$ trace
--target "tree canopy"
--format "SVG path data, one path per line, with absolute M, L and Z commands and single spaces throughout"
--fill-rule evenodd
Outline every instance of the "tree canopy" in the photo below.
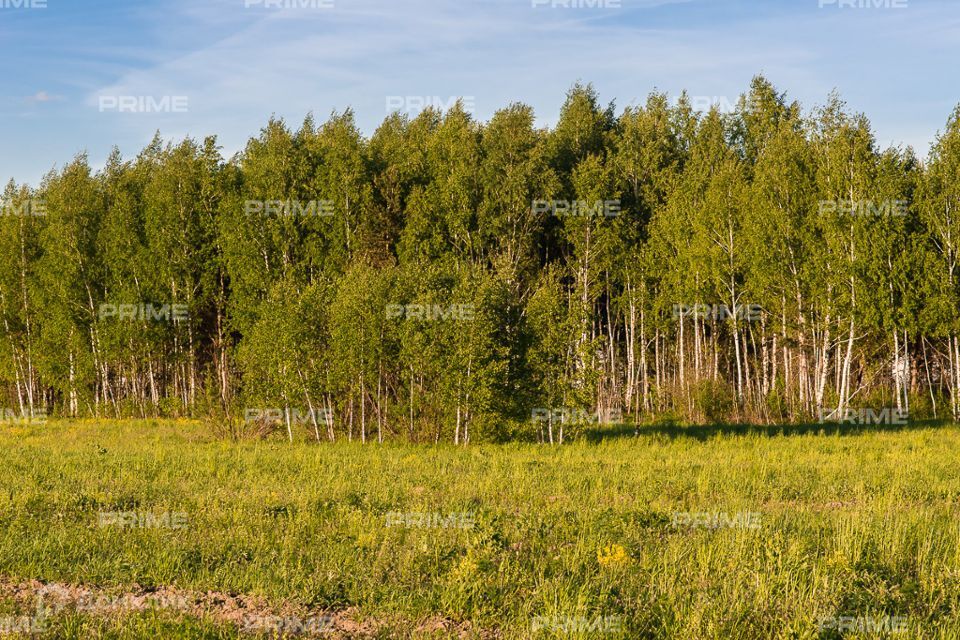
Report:
M 233 159 L 223 158 L 214 138 L 164 144 L 158 136 L 133 159 L 113 153 L 100 172 L 82 154 L 32 187 L 9 182 L 3 193 L 0 238 L 0 379 L 9 415 L 212 415 L 227 420 L 276 418 L 293 438 L 472 442 L 526 437 L 559 443 L 595 423 L 670 419 L 768 422 L 843 419 L 856 407 L 889 408 L 915 417 L 960 416 L 960 107 L 950 116 L 925 161 L 908 148 L 879 149 L 866 116 L 850 112 L 837 94 L 809 113 L 758 76 L 732 112 L 695 112 L 685 94 L 675 101 L 654 92 L 641 107 L 603 106 L 591 85 L 574 85 L 553 128 L 537 128 L 531 108 L 513 103 L 479 123 L 459 103 L 445 113 L 429 108 L 415 117 L 393 113 L 367 138 L 347 110 L 318 125 L 308 116 L 298 129 L 274 118 Z

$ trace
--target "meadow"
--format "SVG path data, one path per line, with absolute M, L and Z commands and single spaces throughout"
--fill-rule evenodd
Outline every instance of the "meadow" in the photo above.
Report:
M 521 444 L 452 446 L 264 441 L 231 442 L 215 438 L 197 421 L 50 421 L 45 424 L 0 426 L 0 630 L 61 638 L 238 638 L 302 633 L 319 637 L 542 638 L 960 638 L 960 473 L 960 428 L 936 423 L 889 427 L 644 427 L 598 434 L 559 446 Z M 107 608 L 134 594 L 160 606 Z M 46 610 L 38 615 L 37 593 L 46 593 Z

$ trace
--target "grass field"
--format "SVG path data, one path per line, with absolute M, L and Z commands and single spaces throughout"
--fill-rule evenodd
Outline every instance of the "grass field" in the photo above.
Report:
M 187 422 L 51 422 L 45 425 L 0 427 L 0 631 L 26 631 L 23 620 L 39 621 L 34 631 L 49 638 L 138 637 L 228 638 L 305 631 L 328 637 L 629 638 L 960 638 L 960 428 L 946 424 L 874 430 L 654 428 L 556 447 L 515 444 L 459 448 L 265 442 L 232 443 L 215 440 L 198 424 Z M 132 594 L 177 594 L 189 606 L 114 607 L 102 606 Z M 35 595 L 54 584 L 73 593 L 38 617 Z

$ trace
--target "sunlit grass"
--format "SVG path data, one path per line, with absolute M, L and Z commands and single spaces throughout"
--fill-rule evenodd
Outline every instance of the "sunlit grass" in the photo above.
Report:
M 856 434 L 720 435 L 704 439 L 661 433 L 552 447 L 514 444 L 462 448 L 268 442 L 229 443 L 212 439 L 196 422 L 77 421 L 0 428 L 0 575 L 112 587 L 137 584 L 244 593 L 335 612 L 354 607 L 370 621 L 445 619 L 508 638 L 532 637 L 539 623 L 542 637 L 831 638 L 841 634 L 820 622 L 832 618 L 876 622 L 888 616 L 905 619 L 907 630 L 896 638 L 956 637 L 960 630 L 960 429 L 951 426 Z M 184 513 L 188 529 L 99 527 L 101 512 Z M 387 513 L 470 514 L 472 528 L 387 526 Z M 675 513 L 725 514 L 727 527 L 676 526 Z M 601 635 L 573 628 L 605 617 L 618 623 Z M 744 513 L 755 514 L 760 527 L 728 526 Z M 185 623 L 179 637 L 201 637 L 198 626 Z M 557 621 L 569 621 L 573 633 L 561 634 Z M 844 637 L 876 637 L 849 632 Z

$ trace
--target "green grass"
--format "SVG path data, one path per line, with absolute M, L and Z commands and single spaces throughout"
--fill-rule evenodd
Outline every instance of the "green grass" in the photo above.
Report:
M 790 436 L 761 431 L 647 430 L 638 435 L 562 446 L 494 445 L 463 448 L 267 442 L 234 444 L 215 440 L 190 422 L 72 422 L 0 428 L 0 575 L 13 580 L 36 579 L 119 589 L 135 584 L 261 596 L 278 608 L 286 605 L 338 612 L 352 608 L 384 637 L 407 636 L 426 620 L 442 619 L 480 635 L 501 637 L 712 638 L 822 638 L 887 636 L 820 628 L 821 618 L 904 618 L 908 629 L 893 638 L 957 638 L 960 629 L 960 428 L 934 425 L 891 431 L 804 431 Z M 145 614 L 104 619 L 66 612 L 56 619 L 58 637 L 236 637 L 236 632 L 201 620 Z M 185 513 L 187 529 L 98 527 L 98 512 Z M 389 512 L 472 513 L 473 529 L 386 527 Z M 674 527 L 674 512 L 757 513 L 758 528 Z M 532 631 L 538 615 L 591 622 L 610 616 L 621 628 L 608 633 Z

